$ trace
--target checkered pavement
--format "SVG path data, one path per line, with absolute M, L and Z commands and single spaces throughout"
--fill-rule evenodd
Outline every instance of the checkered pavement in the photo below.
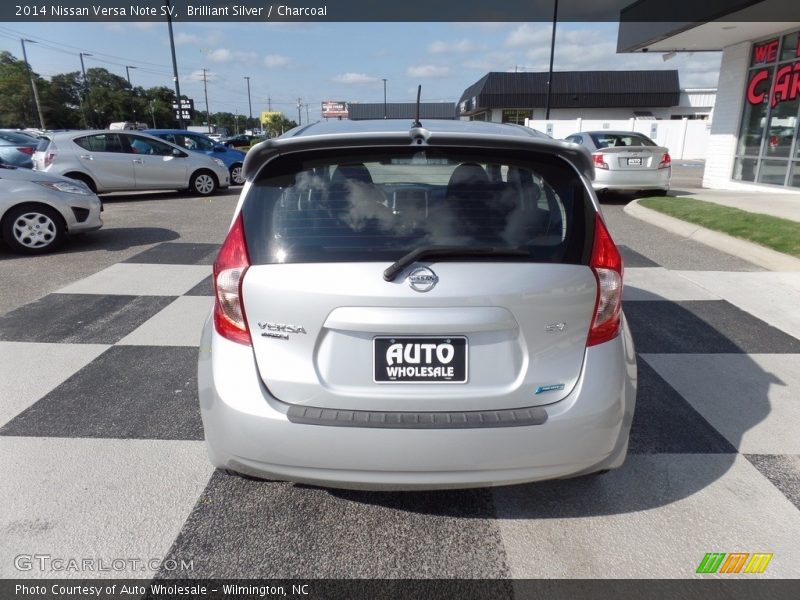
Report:
M 623 246 L 626 269 L 625 311 L 639 352 L 639 395 L 628 460 L 622 469 L 600 476 L 495 489 L 397 494 L 326 490 L 285 483 L 255 481 L 214 472 L 206 459 L 197 400 L 195 369 L 201 325 L 212 305 L 210 271 L 217 245 L 167 242 L 0 317 L 0 540 L 0 577 L 37 577 L 42 572 L 16 572 L 12 557 L 21 554 L 49 554 L 56 557 L 175 559 L 193 562 L 194 571 L 171 572 L 148 567 L 136 572 L 60 573 L 56 576 L 211 577 L 624 577 L 689 578 L 706 552 L 771 552 L 775 555 L 763 577 L 800 577 L 800 320 L 791 309 L 800 297 L 800 274 L 671 271 Z

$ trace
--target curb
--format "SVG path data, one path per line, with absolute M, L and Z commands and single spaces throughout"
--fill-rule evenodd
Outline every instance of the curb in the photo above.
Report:
M 634 200 L 625 206 L 624 212 L 633 217 L 659 227 L 684 238 L 695 241 L 732 255 L 769 270 L 774 271 L 800 271 L 800 259 L 772 250 L 748 241 L 743 240 L 691 223 L 675 218 L 640 205 L 638 200 Z

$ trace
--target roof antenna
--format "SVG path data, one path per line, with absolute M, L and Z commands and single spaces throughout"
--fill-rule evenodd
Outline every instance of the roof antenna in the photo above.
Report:
M 412 128 L 417 127 L 422 127 L 420 120 L 420 109 L 421 87 L 421 83 L 418 87 L 416 105 L 416 120 L 412 124 Z

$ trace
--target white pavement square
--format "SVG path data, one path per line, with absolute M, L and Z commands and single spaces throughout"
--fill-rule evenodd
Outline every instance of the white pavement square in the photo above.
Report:
M 213 297 L 197 296 L 181 296 L 117 343 L 120 345 L 192 346 L 199 347 L 203 323 L 210 313 L 214 302 Z
M 710 300 L 719 300 L 720 297 L 662 267 L 655 267 L 651 268 L 626 268 L 624 274 L 625 285 L 622 299 L 629 301 L 656 301 L 660 300 L 679 301 Z
M 61 289 L 57 293 L 159 296 L 179 296 L 187 292 L 204 279 L 211 274 L 211 267 L 204 265 L 186 265 L 118 263 Z
M 702 287 L 712 293 L 720 295 L 732 304 L 795 337 L 800 339 L 800 272 L 734 272 L 702 271 L 675 271 L 676 274 Z
M 800 354 L 645 354 L 641 356 L 716 429 L 742 454 L 800 454 L 800 402 L 797 391 L 800 387 Z
M 0 342 L 0 426 L 5 424 L 83 367 L 90 363 L 110 346 L 95 344 L 65 344 L 14 342 Z
M 3 500 L 0 518 L 0 578 L 43 578 L 152 577 L 159 565 L 147 563 L 163 559 L 213 472 L 202 442 L 137 440 L 0 437 L 0 496 Z M 102 560 L 108 567 L 114 559 L 136 559 L 143 562 L 135 568 L 127 562 L 125 570 L 44 572 L 37 568 L 20 571 L 15 567 L 14 556 L 35 554 L 65 559 L 72 558 Z
M 512 578 L 697 578 L 696 569 L 707 552 L 767 552 L 775 555 L 761 577 L 792 578 L 800 577 L 800 537 L 800 512 L 744 456 L 724 455 L 630 455 L 622 468 L 599 477 L 594 481 L 539 485 L 548 486 L 560 485 L 561 492 L 542 499 L 534 486 L 500 488 L 494 491 L 496 512 Z

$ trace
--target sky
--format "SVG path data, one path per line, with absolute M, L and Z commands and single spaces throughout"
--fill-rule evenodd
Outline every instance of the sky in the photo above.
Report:
M 388 102 L 414 102 L 418 83 L 422 85 L 422 101 L 457 102 L 465 89 L 490 71 L 547 71 L 549 58 L 551 23 L 197 23 L 177 22 L 173 23 L 181 92 L 194 99 L 196 109 L 205 110 L 201 69 L 206 68 L 210 112 L 224 111 L 248 114 L 247 78 L 249 76 L 253 116 L 270 109 L 283 111 L 290 119 L 297 120 L 297 98 L 303 104 L 301 121 L 306 122 L 306 107 L 311 121 L 319 119 L 321 101 L 383 102 L 383 78 L 387 79 Z M 86 68 L 103 67 L 123 77 L 129 65 L 132 85 L 147 87 L 163 85 L 174 89 L 168 33 L 166 22 L 123 23 L 0 23 L 0 49 L 21 57 L 20 36 L 39 42 L 25 44 L 32 69 L 44 77 L 80 69 L 79 52 L 93 54 L 84 58 Z M 717 87 L 721 52 L 681 53 L 665 62 L 660 54 L 616 54 L 617 23 L 558 23 L 554 70 L 629 70 L 678 69 L 681 88 Z

